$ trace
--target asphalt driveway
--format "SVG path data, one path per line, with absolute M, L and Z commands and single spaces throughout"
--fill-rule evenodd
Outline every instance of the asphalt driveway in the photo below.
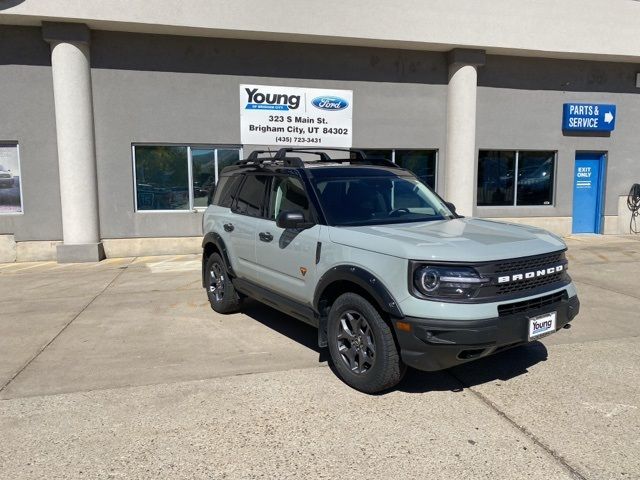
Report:
M 441 373 L 410 372 L 395 391 L 372 397 L 351 390 L 336 378 L 326 363 L 326 352 L 316 348 L 316 330 L 257 303 L 249 301 L 242 314 L 218 316 L 209 307 L 200 285 L 198 256 L 151 257 L 107 260 L 98 264 L 74 265 L 49 262 L 0 264 L 0 478 L 226 478 L 450 478 L 640 479 L 640 237 L 582 237 L 569 238 L 570 272 L 578 287 L 583 309 L 571 328 L 538 342 Z

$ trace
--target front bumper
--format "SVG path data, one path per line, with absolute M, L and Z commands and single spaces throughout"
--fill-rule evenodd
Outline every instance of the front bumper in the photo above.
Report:
M 557 311 L 556 332 L 567 324 L 579 313 L 580 304 L 577 296 L 563 298 L 557 302 L 518 313 L 491 318 L 471 320 L 444 320 L 410 317 L 405 317 L 400 321 L 411 324 L 410 331 L 399 330 L 396 325 L 396 334 L 400 346 L 402 359 L 407 365 L 420 370 L 430 371 L 441 370 L 495 353 L 500 350 L 528 342 L 528 323 L 530 318 L 550 312 Z

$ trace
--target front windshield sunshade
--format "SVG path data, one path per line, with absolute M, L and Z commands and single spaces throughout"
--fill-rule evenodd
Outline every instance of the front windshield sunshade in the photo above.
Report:
M 329 224 L 339 226 L 375 225 L 440 220 L 453 218 L 453 214 L 433 192 L 418 180 L 410 177 L 387 177 L 327 178 L 315 179 L 314 184 Z

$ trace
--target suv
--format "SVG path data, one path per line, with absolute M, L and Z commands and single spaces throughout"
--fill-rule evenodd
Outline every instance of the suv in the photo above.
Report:
M 203 283 L 213 310 L 222 314 L 237 311 L 244 297 L 251 297 L 318 328 L 318 346 L 328 348 L 336 372 L 348 385 L 370 394 L 398 384 L 408 366 L 429 371 L 444 369 L 538 339 L 565 327 L 578 314 L 579 306 L 576 290 L 567 272 L 566 246 L 559 237 L 537 228 L 458 216 L 450 205 L 408 171 L 387 160 L 367 157 L 362 151 L 346 150 L 343 159 L 331 159 L 325 151 L 285 148 L 274 154 L 256 150 L 245 160 L 224 169 L 203 218 Z M 317 161 L 303 161 L 296 153 L 318 155 Z

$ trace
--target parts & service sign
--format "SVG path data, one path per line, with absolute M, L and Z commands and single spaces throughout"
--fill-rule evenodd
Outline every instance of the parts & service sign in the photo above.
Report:
M 241 84 L 240 91 L 241 141 L 243 144 L 342 147 L 352 147 L 352 126 L 353 94 L 352 90 L 334 90 Z

